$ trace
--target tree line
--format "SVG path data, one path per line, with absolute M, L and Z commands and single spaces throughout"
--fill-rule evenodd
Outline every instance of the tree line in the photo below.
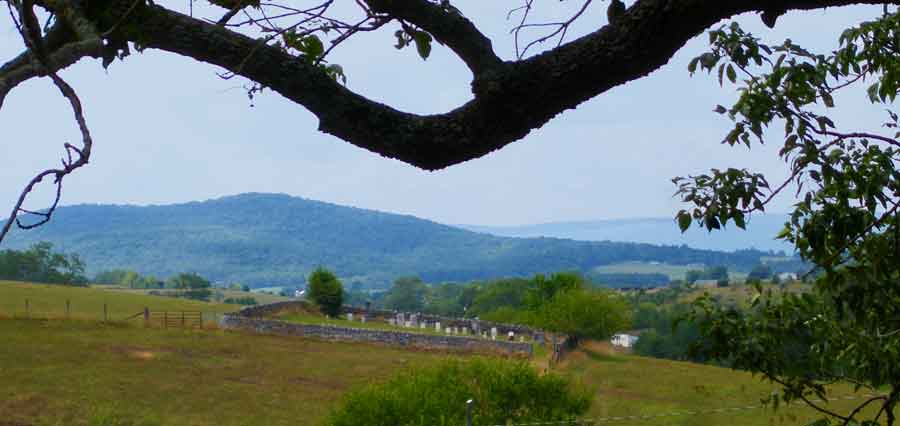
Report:
M 0 252 L 0 279 L 5 280 L 23 281 L 39 283 L 86 286 L 89 281 L 85 275 L 85 264 L 77 254 L 67 254 L 54 251 L 52 243 L 40 242 L 33 245 L 28 249 L 20 251 L 8 249 Z

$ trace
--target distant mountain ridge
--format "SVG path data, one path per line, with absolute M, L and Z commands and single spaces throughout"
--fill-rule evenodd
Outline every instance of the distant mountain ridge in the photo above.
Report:
M 673 218 L 650 218 L 605 220 L 570 222 L 556 222 L 517 226 L 499 226 L 457 225 L 464 229 L 500 236 L 525 238 L 542 237 L 564 238 L 588 241 L 623 241 L 661 245 L 686 245 L 693 248 L 728 251 L 750 249 L 792 252 L 793 248 L 790 244 L 773 238 L 781 231 L 789 217 L 785 214 L 764 214 L 751 216 L 746 231 L 731 225 L 727 229 L 710 232 L 693 227 L 682 235 Z
M 276 286 L 302 283 L 309 272 L 319 265 L 332 269 L 348 284 L 355 281 L 383 287 L 401 275 L 418 275 L 427 281 L 462 281 L 568 270 L 589 271 L 596 266 L 627 261 L 665 262 L 675 264 L 721 264 L 747 270 L 765 254 L 756 250 L 727 253 L 681 247 L 628 243 L 574 241 L 555 238 L 510 238 L 478 233 L 413 217 L 342 206 L 284 195 L 250 193 L 199 202 L 157 206 L 81 205 L 61 207 L 48 225 L 29 231 L 15 230 L 1 248 L 24 248 L 38 241 L 50 241 L 59 249 L 80 254 L 86 261 L 91 273 L 114 268 L 125 268 L 162 277 L 186 271 L 198 272 L 214 281 L 239 282 L 253 286 Z

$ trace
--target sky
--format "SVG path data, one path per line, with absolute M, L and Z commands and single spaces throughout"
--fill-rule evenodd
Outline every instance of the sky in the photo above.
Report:
M 701 35 L 680 51 L 665 67 L 642 79 L 617 87 L 563 114 L 529 136 L 487 156 L 435 172 L 422 171 L 399 161 L 386 159 L 316 130 L 317 119 L 302 107 L 269 90 L 249 102 L 245 80 L 217 78 L 218 68 L 164 52 L 147 50 L 103 70 L 98 61 L 85 60 L 61 73 L 80 94 L 95 142 L 91 164 L 65 179 L 62 203 L 165 204 L 202 200 L 247 192 L 275 192 L 351 206 L 412 215 L 450 224 L 513 225 L 566 221 L 673 216 L 683 205 L 673 197 L 672 177 L 701 173 L 711 168 L 744 167 L 764 172 L 773 182 L 786 176 L 786 166 L 777 156 L 778 144 L 734 148 L 719 144 L 731 122 L 711 111 L 717 104 L 730 105 L 735 97 L 735 87 L 720 88 L 714 78 L 700 73 L 691 78 L 686 69 L 688 61 L 705 50 L 707 36 Z M 423 113 L 447 112 L 470 99 L 470 72 L 447 48 L 436 45 L 431 57 L 423 62 L 412 49 L 395 50 L 392 27 L 351 40 L 335 52 L 330 61 L 344 67 L 351 90 L 404 111 Z M 62 143 L 81 140 L 67 104 L 47 78 L 19 85 L 7 98 L 0 113 L 4 139 L 0 144 L 0 212 L 7 212 L 28 180 L 40 170 L 57 165 L 63 153 Z M 859 6 L 785 15 L 773 31 L 763 26 L 757 14 L 737 18 L 747 30 L 773 44 L 787 39 L 824 52 L 834 48 L 841 29 L 879 14 L 882 8 Z M 452 3 L 489 35 L 498 54 L 507 60 L 515 57 L 506 12 L 519 4 L 515 1 L 456 0 Z M 860 90 L 849 94 L 837 122 L 852 128 L 873 128 L 883 121 L 883 107 L 867 105 Z M 577 23 L 569 40 L 604 25 L 607 1 L 597 1 Z M 7 17 L 0 26 L 0 56 L 11 59 L 23 49 L 21 40 Z M 579 2 L 543 2 L 537 16 L 550 22 L 566 16 Z M 27 206 L 37 209 L 46 206 L 52 189 L 49 185 L 36 193 Z M 197 4 L 195 14 L 212 17 L 223 12 Z M 787 212 L 792 200 L 783 198 L 773 205 L 771 211 Z M 186 9 L 187 1 L 156 1 L 178 11 Z

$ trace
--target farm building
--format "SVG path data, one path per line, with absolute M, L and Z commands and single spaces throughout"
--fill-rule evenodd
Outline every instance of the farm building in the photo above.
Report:
M 631 335 L 627 334 L 616 334 L 612 336 L 611 341 L 612 345 L 617 346 L 628 348 L 632 347 L 638 340 L 638 336 Z

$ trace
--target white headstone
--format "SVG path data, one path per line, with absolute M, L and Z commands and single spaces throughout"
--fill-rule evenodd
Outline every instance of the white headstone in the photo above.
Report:
M 407 328 L 411 328 L 412 326 L 412 322 L 410 321 L 406 321 L 405 323 L 405 327 Z
M 463 335 L 468 335 L 469 333 L 468 334 L 468 329 L 467 327 L 463 327 L 461 331 Z
M 366 323 L 366 315 L 362 315 L 360 318 L 360 322 L 365 323 Z
M 436 332 L 440 332 L 442 330 L 441 327 L 441 323 L 439 322 L 435 322 L 435 330 Z
M 494 340 L 496 340 L 498 334 L 498 330 L 496 327 L 492 327 L 491 330 L 491 338 Z
M 426 329 L 427 325 L 425 322 L 421 322 L 423 323 L 420 323 L 420 329 Z
M 396 325 L 396 320 L 392 318 L 391 318 L 389 319 L 388 320 L 389 324 L 393 326 Z
M 347 313 L 347 320 L 351 322 L 353 321 L 353 313 Z
M 445 333 L 448 334 L 452 334 L 452 330 L 451 327 L 446 327 Z
M 514 341 L 515 333 L 513 331 L 509 331 L 508 334 L 508 340 L 510 341 Z

